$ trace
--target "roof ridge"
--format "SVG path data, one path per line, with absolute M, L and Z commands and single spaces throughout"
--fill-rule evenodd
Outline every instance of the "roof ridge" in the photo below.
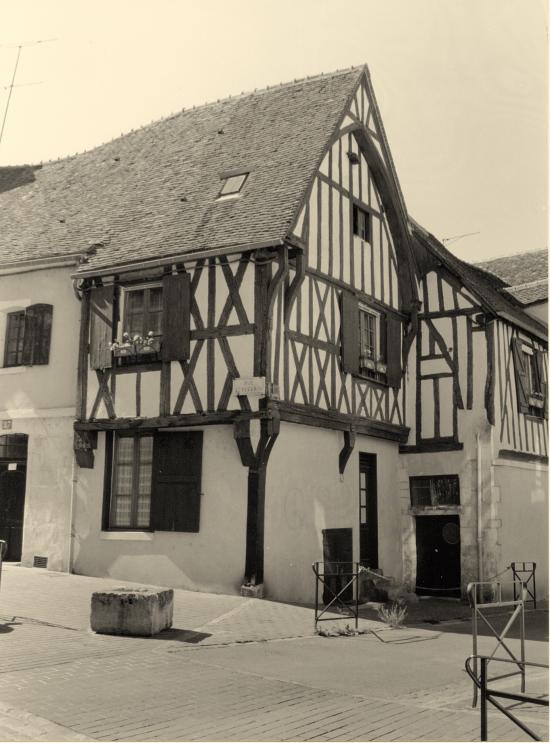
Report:
M 515 258 L 521 256 L 538 253 L 548 252 L 548 247 L 544 247 L 546 248 L 541 248 L 524 251 L 520 251 L 515 253 L 498 255 L 473 264 L 471 265 L 481 266 L 487 263 L 493 262 L 493 261 L 511 258 Z
M 186 112 L 193 111 L 256 95 L 261 95 L 266 93 L 291 87 L 305 82 L 310 83 L 324 79 L 328 79 L 344 75 L 354 71 L 368 71 L 367 63 L 340 69 L 330 72 L 307 76 L 249 91 L 242 91 L 238 94 L 229 95 L 214 101 L 207 101 L 200 104 L 188 106 L 130 130 L 90 148 L 72 154 L 33 163 L 4 165 L 0 164 L 0 168 L 10 168 L 40 166 L 69 161 L 81 155 L 91 153 L 105 146 L 143 130 L 148 129 L 175 118 Z
M 529 282 L 525 282 L 521 284 L 511 285 L 502 288 L 506 291 L 512 290 L 516 290 L 533 287 L 540 284 L 548 284 L 548 278 L 540 278 Z

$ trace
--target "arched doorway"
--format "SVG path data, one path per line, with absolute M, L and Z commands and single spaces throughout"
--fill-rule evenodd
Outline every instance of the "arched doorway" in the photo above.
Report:
M 27 444 L 28 438 L 26 434 L 10 434 L 0 436 L 0 539 L 7 543 L 7 549 L 3 557 L 4 561 L 17 561 L 21 560 L 27 460 Z

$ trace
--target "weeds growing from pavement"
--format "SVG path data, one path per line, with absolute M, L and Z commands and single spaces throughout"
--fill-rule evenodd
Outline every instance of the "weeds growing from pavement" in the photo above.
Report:
M 378 610 L 378 615 L 381 620 L 393 628 L 398 628 L 404 625 L 403 624 L 407 613 L 407 607 L 401 602 L 394 602 L 389 606 L 381 606 Z

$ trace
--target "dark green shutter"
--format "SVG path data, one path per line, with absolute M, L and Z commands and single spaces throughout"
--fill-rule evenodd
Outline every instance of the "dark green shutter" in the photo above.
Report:
M 546 358 L 546 354 L 540 351 L 536 351 L 536 362 L 539 381 L 540 386 L 540 390 L 544 398 L 544 417 L 548 420 L 548 394 L 547 396 L 548 386 L 546 380 L 545 382 L 546 376 L 545 372 Z
M 387 381 L 388 385 L 397 389 L 401 386 L 402 371 L 401 354 L 403 337 L 401 320 L 393 315 L 389 315 L 386 319 L 386 351 Z
M 109 346 L 113 340 L 113 319 L 114 285 L 93 288 L 90 293 L 90 314 L 91 319 L 90 336 L 90 368 L 98 370 L 103 370 L 112 366 L 112 353 Z
M 155 434 L 154 442 L 152 498 L 151 511 L 151 525 L 154 530 L 165 531 L 198 532 L 200 524 L 200 511 L 203 433 L 198 431 Z
M 163 277 L 163 306 L 162 329 L 162 361 L 188 360 L 190 349 L 190 279 L 189 274 L 179 274 L 173 275 L 169 274 Z
M 354 374 L 359 374 L 359 314 L 358 301 L 356 297 L 348 292 L 343 291 L 341 301 L 341 352 L 342 368 L 344 372 Z
M 530 393 L 529 384 L 528 359 L 522 349 L 523 344 L 521 340 L 517 338 L 512 338 L 512 351 L 514 363 L 516 390 L 518 409 L 520 413 L 529 413 L 529 402 L 528 398 Z

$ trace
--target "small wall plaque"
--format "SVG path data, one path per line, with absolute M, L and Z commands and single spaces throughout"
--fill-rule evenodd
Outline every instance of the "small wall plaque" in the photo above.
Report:
M 1 428 L 4 430 L 8 430 L 12 429 L 12 423 L 13 423 L 11 419 L 5 419 L 1 421 Z
M 266 393 L 266 382 L 265 377 L 243 377 L 233 380 L 233 394 L 239 396 L 265 397 Z

